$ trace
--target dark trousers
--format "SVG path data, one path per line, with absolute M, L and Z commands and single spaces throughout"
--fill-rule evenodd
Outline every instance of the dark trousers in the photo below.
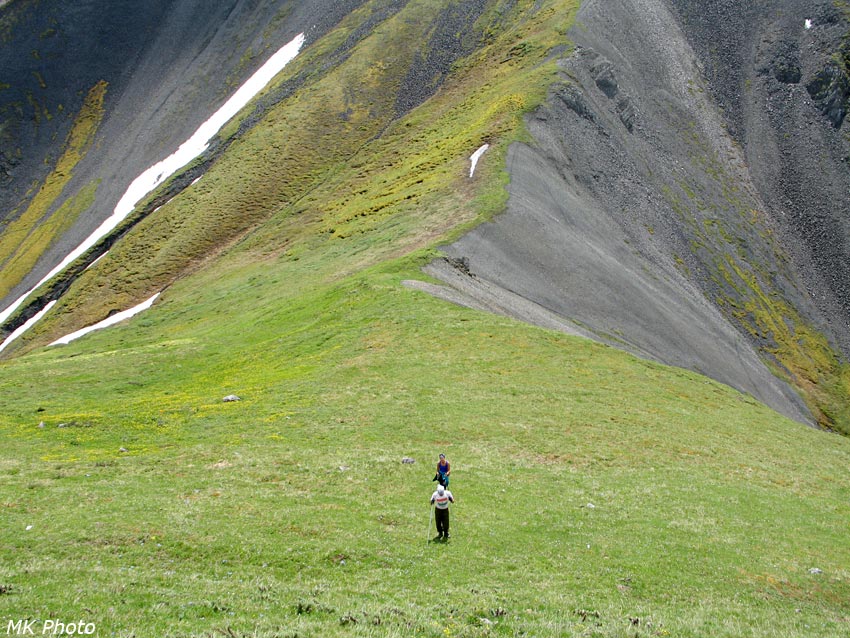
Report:
M 449 508 L 443 509 L 435 508 L 435 513 L 436 527 L 438 534 L 448 536 L 449 534 Z

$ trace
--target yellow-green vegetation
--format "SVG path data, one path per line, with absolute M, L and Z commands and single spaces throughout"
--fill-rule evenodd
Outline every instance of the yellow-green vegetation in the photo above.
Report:
M 293 261 L 280 257 L 178 281 L 153 310 L 125 326 L 0 364 L 0 429 L 5 451 L 0 464 L 0 618 L 82 618 L 97 625 L 98 635 L 139 636 L 427 636 L 555 636 L 723 638 L 815 638 L 844 635 L 849 628 L 850 556 L 847 546 L 850 440 L 793 423 L 729 388 L 695 374 L 637 359 L 615 349 L 441 302 L 400 284 L 418 272 L 417 262 L 397 261 L 322 285 L 315 273 L 326 253 Z M 437 452 L 446 452 L 453 466 L 452 541 L 428 544 L 431 480 Z M 243 401 L 222 403 L 233 392 Z
M 541 98 L 553 70 L 545 58 L 576 9 L 562 2 L 494 3 L 522 17 L 517 28 L 497 29 L 491 12 L 480 23 L 488 48 L 459 63 L 436 96 L 399 121 L 387 114 L 379 85 L 401 78 L 402 70 L 377 65 L 398 26 L 414 37 L 416 20 L 442 4 L 411 1 L 407 23 L 374 33 L 336 73 L 373 72 L 378 79 L 348 96 L 318 78 L 271 112 L 191 189 L 148 219 L 83 277 L 62 303 L 104 310 L 125 308 L 147 280 L 171 284 L 152 309 L 128 322 L 58 348 L 33 347 L 72 325 L 55 319 L 18 357 L 0 362 L 0 438 L 0 622 L 24 618 L 90 622 L 101 636 L 281 638 L 554 636 L 718 638 L 822 638 L 850 631 L 850 550 L 847 545 L 850 440 L 795 424 L 736 391 L 692 372 L 664 367 L 602 345 L 453 305 L 405 287 L 438 242 L 503 206 L 505 145 L 520 135 L 521 112 Z M 453 463 L 452 541 L 430 544 L 428 500 L 438 452 Z M 320 132 L 310 115 L 340 115 L 314 153 L 308 141 Z M 483 140 L 493 145 L 470 181 L 467 157 Z M 232 234 L 229 248 L 209 255 L 223 226 Z M 131 258 L 125 244 L 153 255 L 147 264 Z M 510 73 L 508 65 L 527 65 L 535 74 Z M 189 267 L 178 255 L 183 240 L 190 251 Z M 379 127 L 361 113 L 374 107 Z M 251 208 L 252 187 L 265 204 Z
M 103 103 L 107 87 L 106 82 L 99 82 L 90 90 L 66 140 L 63 152 L 55 167 L 36 192 L 25 211 L 6 228 L 0 238 L 0 267 L 3 271 L 3 276 L 0 280 L 0 296 L 5 295 L 30 271 L 46 249 L 72 225 L 78 216 L 92 204 L 97 184 L 90 184 L 71 196 L 54 211 L 50 212 L 63 194 L 76 166 L 89 150 L 103 115 Z
M 522 115 L 544 98 L 547 84 L 555 74 L 555 63 L 546 61 L 547 52 L 557 44 L 564 44 L 563 33 L 575 10 L 574 3 L 495 3 L 475 27 L 487 44 L 466 59 L 459 60 L 438 93 L 408 116 L 396 118 L 397 91 L 426 36 L 430 17 L 447 3 L 443 0 L 416 0 L 357 43 L 343 62 L 307 81 L 302 88 L 267 113 L 262 121 L 234 142 L 198 183 L 140 223 L 102 261 L 77 281 L 52 314 L 27 335 L 30 345 L 39 345 L 133 305 L 198 268 L 206 267 L 212 259 L 236 242 L 260 257 L 292 251 L 339 250 L 358 255 L 345 268 L 357 269 L 386 257 L 429 245 L 502 208 L 506 197 L 501 167 L 507 144 L 522 134 Z M 313 67 L 339 47 L 375 7 L 371 2 L 288 66 L 280 82 Z M 468 180 L 468 156 L 486 140 L 492 147 L 475 180 Z M 508 27 L 495 29 L 501 10 L 512 12 L 501 18 Z M 223 135 L 235 134 L 236 122 Z M 348 245 L 326 245 L 350 240 Z
M 824 335 L 808 322 L 778 291 L 776 267 L 781 268 L 786 259 L 762 213 L 752 206 L 712 149 L 690 126 L 683 135 L 692 149 L 691 163 L 711 179 L 697 186 L 681 178 L 676 178 L 676 189 L 666 185 L 661 189 L 669 204 L 690 230 L 692 251 L 708 269 L 719 288 L 713 299 L 728 316 L 752 335 L 777 376 L 786 379 L 799 390 L 818 423 L 823 427 L 850 434 L 850 394 L 847 390 L 848 363 L 840 359 Z
M 727 257 L 725 263 L 717 263 L 717 269 L 737 294 L 737 301 L 728 296 L 723 300 L 734 317 L 762 344 L 762 351 L 771 354 L 778 364 L 777 372 L 802 390 L 803 394 L 819 423 L 824 427 L 850 434 L 850 367 L 840 362 L 823 334 L 811 327 L 795 310 L 776 294 L 766 294 L 755 273 L 743 270 L 732 257 Z

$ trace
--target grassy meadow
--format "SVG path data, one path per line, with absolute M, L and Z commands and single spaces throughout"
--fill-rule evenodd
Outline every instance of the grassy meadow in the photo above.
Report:
M 847 548 L 850 441 L 788 421 L 739 393 L 693 373 L 650 363 L 600 345 L 447 304 L 400 284 L 417 273 L 414 261 L 402 260 L 372 268 L 279 304 L 277 275 L 255 264 L 179 293 L 199 295 L 190 306 L 166 300 L 125 325 L 1 365 L 0 389 L 6 401 L 2 417 L 0 619 L 86 619 L 104 636 L 837 636 L 850 630 L 850 552 Z M 452 539 L 446 544 L 428 542 L 432 469 L 441 450 L 453 464 Z M 221 402 L 231 392 L 242 401 Z
M 55 313 L 33 329 L 14 357 L 0 361 L 0 630 L 22 620 L 92 623 L 98 635 L 125 638 L 422 636 L 436 638 L 506 636 L 826 638 L 850 635 L 850 439 L 795 424 L 734 390 L 692 372 L 662 366 L 595 343 L 449 304 L 407 287 L 438 245 L 500 210 L 505 200 L 504 152 L 522 134 L 522 115 L 543 97 L 554 66 L 548 55 L 574 16 L 574 2 L 501 2 L 481 19 L 487 46 L 457 64 L 436 96 L 400 120 L 374 104 L 383 130 L 358 109 L 383 92 L 377 80 L 334 102 L 333 82 L 368 71 L 396 82 L 402 73 L 366 62 L 390 45 L 394 29 L 379 30 L 327 81 L 273 110 L 193 187 L 142 224 L 74 285 Z M 452 540 L 434 544 L 428 504 L 438 453 L 452 462 Z M 65 346 L 45 348 L 43 343 L 151 295 L 150 286 L 166 288 L 151 311 Z M 342 105 L 351 109 L 343 145 L 330 131 L 314 156 L 299 155 L 314 133 L 291 125 Z M 396 16 L 407 39 L 415 37 L 416 14 L 445 3 L 419 0 Z M 287 169 L 306 156 L 301 192 L 290 191 Z M 485 140 L 492 144 L 470 181 L 467 157 Z M 499 11 L 523 14 L 511 30 L 499 31 Z M 228 241 L 201 232 L 225 225 Z M 264 154 L 255 172 L 243 170 L 260 149 Z M 261 206 L 246 206 L 247 196 L 264 198 Z

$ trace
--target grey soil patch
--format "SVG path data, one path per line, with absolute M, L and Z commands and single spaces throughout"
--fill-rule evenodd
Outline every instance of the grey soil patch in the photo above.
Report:
M 773 229 L 782 224 L 782 215 L 770 207 L 748 169 L 748 158 L 728 126 L 743 109 L 721 108 L 731 100 L 711 91 L 702 71 L 711 67 L 697 55 L 677 15 L 662 0 L 591 0 L 583 4 L 570 36 L 578 45 L 576 52 L 561 61 L 562 82 L 552 88 L 547 103 L 527 119 L 534 145 L 516 144 L 509 150 L 507 167 L 510 177 L 508 211 L 444 248 L 445 257 L 425 269 L 447 285 L 436 294 L 473 306 L 593 338 L 649 359 L 699 372 L 749 394 L 795 420 L 810 424 L 813 418 L 795 390 L 774 375 L 759 355 L 759 343 L 723 312 L 720 303 L 742 300 L 727 272 L 749 273 L 763 288 L 779 294 L 819 328 L 843 317 L 839 314 L 827 315 L 806 291 L 811 277 L 804 259 L 788 259 L 790 251 L 777 240 Z M 794 79 L 794 52 L 783 47 L 773 76 L 778 84 Z M 735 50 L 748 44 L 730 30 L 728 46 Z M 705 3 L 681 2 L 695 11 Z M 761 211 L 759 222 L 754 224 L 752 211 Z

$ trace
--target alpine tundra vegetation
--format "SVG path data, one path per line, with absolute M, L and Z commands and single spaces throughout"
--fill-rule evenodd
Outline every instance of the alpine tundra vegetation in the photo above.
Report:
M 0 0 L 0 431 L 0 628 L 127 637 L 527 636 L 824 638 L 850 635 L 850 365 L 850 139 L 848 133 L 850 7 L 831 0 L 224 0 L 88 1 Z M 156 185 L 108 232 L 84 244 L 113 214 L 134 180 L 177 150 L 283 46 L 299 42 L 296 55 L 183 166 L 154 176 Z M 433 462 L 441 451 L 452 461 L 451 539 L 429 544 Z

